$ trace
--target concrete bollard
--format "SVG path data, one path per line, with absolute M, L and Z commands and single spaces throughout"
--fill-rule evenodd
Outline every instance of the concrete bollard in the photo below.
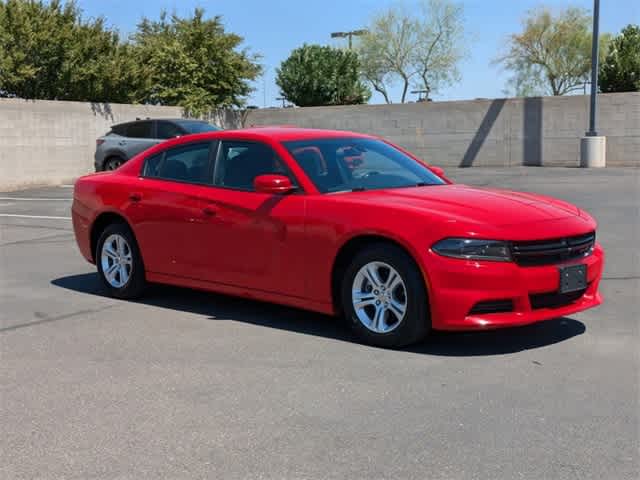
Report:
M 606 136 L 586 136 L 581 139 L 581 145 L 580 166 L 583 168 L 601 168 L 606 166 Z

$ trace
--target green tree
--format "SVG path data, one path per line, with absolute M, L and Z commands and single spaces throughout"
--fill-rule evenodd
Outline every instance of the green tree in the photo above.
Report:
M 375 16 L 368 27 L 368 33 L 362 37 L 358 45 L 358 52 L 361 59 L 361 74 L 385 99 L 386 103 L 392 103 L 388 91 L 389 87 L 399 81 L 402 87 L 400 101 L 405 103 L 410 87 L 435 92 L 459 80 L 458 64 L 465 55 L 465 37 L 463 25 L 463 9 L 461 5 L 448 0 L 423 0 L 418 9 L 410 11 L 402 6 L 395 6 L 382 13 Z
M 128 101 L 133 80 L 130 63 L 124 52 L 117 32 L 106 27 L 103 18 L 87 21 L 82 19 L 80 10 L 73 0 L 63 3 L 59 0 L 47 2 L 32 0 L 0 0 L 0 96 L 11 96 L 33 99 L 96 101 Z
M 243 106 L 246 97 L 252 90 L 250 83 L 260 74 L 261 68 L 256 62 L 258 58 L 245 49 L 239 49 L 244 39 L 236 34 L 226 32 L 219 16 L 205 20 L 203 9 L 197 8 L 192 16 L 181 18 L 175 15 L 169 17 L 163 12 L 157 22 L 144 18 L 131 39 L 138 67 L 137 76 L 142 79 L 141 86 L 135 96 L 136 100 L 143 103 L 178 105 L 183 107 L 193 114 L 201 114 L 218 107 Z
M 370 92 L 359 78 L 359 63 L 357 54 L 353 51 L 343 50 L 325 46 L 306 44 L 294 50 L 276 71 L 276 83 L 287 100 L 301 107 L 306 106 L 337 105 L 366 103 L 370 97 Z
M 554 16 L 550 10 L 542 8 L 528 13 L 523 23 L 523 32 L 509 36 L 508 51 L 495 61 L 514 73 L 508 84 L 518 96 L 541 95 L 564 95 L 583 88 L 588 79 L 591 66 L 591 18 L 584 9 L 569 8 Z M 600 51 L 604 54 L 608 38 L 607 34 L 600 37 L 601 46 Z
M 624 28 L 620 34 L 611 41 L 605 60 L 601 63 L 599 83 L 602 92 L 619 92 L 640 91 L 640 26 L 636 25 L 629 25 Z

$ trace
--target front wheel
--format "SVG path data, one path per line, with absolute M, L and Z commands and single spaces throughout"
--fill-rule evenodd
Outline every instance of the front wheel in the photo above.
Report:
M 100 236 L 97 244 L 96 255 L 96 262 L 101 280 L 112 297 L 127 299 L 135 298 L 141 295 L 145 287 L 145 275 L 143 262 L 135 238 L 127 225 L 120 223 L 108 225 Z
M 427 296 L 421 273 L 412 258 L 401 249 L 393 245 L 383 243 L 370 246 L 358 253 L 345 271 L 342 282 L 341 294 L 343 311 L 350 327 L 359 338 L 369 344 L 390 348 L 399 347 L 418 342 L 424 339 L 430 329 L 430 322 Z

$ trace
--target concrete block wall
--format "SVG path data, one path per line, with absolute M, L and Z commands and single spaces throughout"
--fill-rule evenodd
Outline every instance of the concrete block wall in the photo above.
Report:
M 289 124 L 303 127 L 348 130 L 380 135 L 412 151 L 429 162 L 437 165 L 462 167 L 479 166 L 501 167 L 518 166 L 579 166 L 580 139 L 588 128 L 588 96 L 565 96 L 403 104 L 297 108 L 252 110 L 246 113 L 245 125 Z M 640 166 L 640 93 L 600 94 L 598 129 L 600 134 L 607 136 L 607 166 Z
M 430 163 L 450 167 L 505 167 L 526 165 L 561 166 L 579 166 L 579 142 L 588 126 L 588 96 L 569 96 L 562 97 L 524 98 L 404 104 L 219 111 L 212 112 L 206 119 L 225 128 L 240 128 L 253 125 L 286 124 L 308 127 L 348 130 L 381 135 L 416 153 Z M 92 171 L 96 138 L 105 133 L 115 123 L 147 117 L 162 118 L 183 116 L 181 107 L 20 100 L 0 98 L 0 192 L 32 185 L 64 183 Z M 607 137 L 607 166 L 640 166 L 640 92 L 599 95 L 599 132 Z
M 125 121 L 148 117 L 182 117 L 182 109 L 178 107 L 162 107 L 154 106 L 48 101 L 35 101 L 0 98 L 0 191 L 4 191 L 33 185 L 62 183 L 71 181 L 79 176 L 93 171 L 93 157 L 95 150 L 95 140 L 108 131 L 111 125 Z

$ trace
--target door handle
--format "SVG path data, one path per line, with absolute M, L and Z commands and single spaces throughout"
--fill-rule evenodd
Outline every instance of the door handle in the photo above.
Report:
M 122 146 L 126 145 L 127 143 L 127 142 L 123 140 L 124 141 L 119 141 L 118 144 Z
M 209 216 L 207 217 L 215 216 L 217 212 L 215 208 L 211 206 L 207 206 L 205 207 L 204 207 L 202 211 L 203 211 L 204 215 Z
M 129 195 L 129 199 L 134 202 L 138 202 L 141 201 L 142 197 L 143 196 L 139 193 L 130 193 Z

